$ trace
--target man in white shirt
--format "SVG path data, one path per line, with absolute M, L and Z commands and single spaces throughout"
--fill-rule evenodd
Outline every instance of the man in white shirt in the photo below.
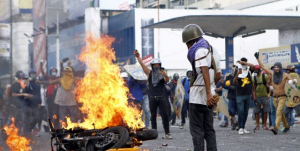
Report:
M 188 59 L 192 65 L 193 71 L 193 75 L 190 86 L 189 110 L 190 120 L 190 132 L 192 136 L 194 148 L 195 151 L 200 151 L 204 150 L 204 140 L 205 138 L 207 149 L 209 151 L 217 151 L 216 138 L 215 131 L 213 127 L 213 107 L 216 103 L 215 93 L 214 89 L 216 88 L 215 84 L 220 76 L 221 72 L 220 67 L 220 57 L 203 37 L 204 33 L 198 25 L 194 24 L 191 24 L 186 26 L 183 30 L 182 35 L 183 42 L 187 44 L 188 50 Z

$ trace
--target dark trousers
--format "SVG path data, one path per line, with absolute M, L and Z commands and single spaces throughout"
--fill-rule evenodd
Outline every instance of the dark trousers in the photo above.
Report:
M 189 113 L 190 121 L 189 119 L 190 125 L 190 134 L 191 132 L 194 147 L 194 151 L 204 151 L 204 140 L 206 141 L 207 151 L 217 151 L 216 140 L 215 129 L 214 131 L 213 123 L 214 119 L 213 118 L 213 108 L 210 108 L 205 105 L 195 104 L 191 104 L 190 102 L 189 107 Z
M 189 109 L 189 101 L 187 100 L 185 100 L 182 107 L 181 113 L 181 117 L 182 119 L 181 123 L 184 124 L 186 123 L 185 119 L 187 116 L 187 112 Z
M 164 130 L 165 130 L 165 134 L 166 134 L 170 133 L 169 128 L 168 118 L 167 109 L 167 104 L 165 98 L 163 96 L 159 97 L 157 97 L 149 96 L 149 102 L 151 114 L 151 123 L 152 129 L 157 129 L 157 123 L 156 119 L 157 115 L 157 107 L 159 107 L 160 113 L 162 118 Z
M 41 130 L 41 125 L 43 120 L 47 122 L 48 122 L 47 119 L 47 112 L 45 106 L 41 106 L 39 109 L 39 119 L 38 126 Z
M 58 128 L 59 126 L 59 105 L 58 105 L 54 103 L 55 97 L 56 95 L 54 94 L 48 97 L 50 98 L 47 98 L 47 108 L 48 114 L 47 123 L 49 118 L 50 119 L 51 119 L 53 123 L 55 128 Z
M 172 111 L 169 117 L 169 122 L 172 121 L 171 123 L 172 125 L 176 123 L 176 115 L 175 111 L 176 113 L 174 103 L 174 99 L 171 99 L 171 102 L 174 109 L 173 112 Z

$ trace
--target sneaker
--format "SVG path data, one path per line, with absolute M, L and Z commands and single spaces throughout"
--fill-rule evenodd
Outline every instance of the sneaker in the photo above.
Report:
M 238 132 L 241 136 L 242 135 L 244 134 L 244 131 L 241 127 Z
M 232 128 L 231 126 L 231 130 L 235 130 L 237 126 L 237 123 L 233 123 Z
M 172 139 L 172 137 L 170 133 L 169 133 L 165 135 L 165 138 L 168 139 Z
M 180 129 L 184 129 L 183 128 L 185 124 L 183 122 L 180 127 Z
M 275 136 L 276 135 L 277 135 L 278 132 L 279 131 L 274 128 L 272 128 L 271 130 Z
M 286 127 L 288 128 L 284 128 L 283 133 L 287 133 L 290 129 L 290 127 Z
M 249 134 L 250 132 L 248 130 L 244 129 L 244 134 Z
M 238 130 L 240 129 L 238 125 L 236 128 L 236 131 L 240 131 Z

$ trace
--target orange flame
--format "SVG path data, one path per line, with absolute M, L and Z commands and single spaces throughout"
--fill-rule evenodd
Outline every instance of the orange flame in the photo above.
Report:
M 15 120 L 16 119 L 12 118 L 13 123 L 8 126 L 6 124 L 3 129 L 5 130 L 8 136 L 7 140 L 6 141 L 7 145 L 9 146 L 10 150 L 15 151 L 27 151 L 31 150 L 31 147 L 29 145 L 31 140 L 28 139 L 24 137 L 18 135 L 18 133 L 19 129 L 15 127 L 14 122 L 15 124 Z
M 57 119 L 57 115 L 53 115 L 53 119 Z
M 120 75 L 120 68 L 111 61 L 116 61 L 115 54 L 111 46 L 115 39 L 109 36 L 103 36 L 99 39 L 93 38 L 91 35 L 87 37 L 87 44 L 85 48 L 80 55 L 79 59 L 86 64 L 88 71 L 85 76 L 79 83 L 75 91 L 76 96 L 79 103 L 82 103 L 81 112 L 87 115 L 83 123 L 71 123 L 70 118 L 67 118 L 67 128 L 80 127 L 88 129 L 93 129 L 94 127 L 98 129 L 108 127 L 121 125 L 125 123 L 129 127 L 135 129 L 144 127 L 144 124 L 141 118 L 141 113 L 138 109 L 134 108 L 128 106 L 127 96 L 128 88 L 124 86 L 124 82 Z

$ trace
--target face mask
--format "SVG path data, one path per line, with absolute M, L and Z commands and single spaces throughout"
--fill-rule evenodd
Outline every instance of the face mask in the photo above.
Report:
M 54 77 L 57 76 L 57 72 L 52 72 L 51 75 L 52 76 Z
M 36 79 L 37 76 L 36 75 L 32 75 L 29 77 L 33 80 L 37 80 Z
M 29 84 L 28 81 L 29 80 L 23 80 L 23 83 L 27 85 Z
M 159 73 L 160 68 L 161 67 L 153 67 L 153 71 L 157 73 L 158 71 Z

